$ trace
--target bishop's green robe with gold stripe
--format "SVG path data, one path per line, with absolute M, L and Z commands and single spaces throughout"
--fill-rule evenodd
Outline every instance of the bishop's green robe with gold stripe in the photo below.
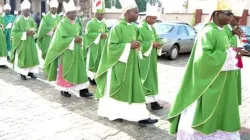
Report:
M 6 38 L 4 32 L 5 26 L 4 21 L 2 16 L 0 14 L 0 58 L 3 57 L 7 57 L 8 56 L 7 49 Z
M 26 35 L 26 32 L 31 30 L 35 31 L 37 27 L 36 23 L 34 21 L 31 17 L 27 17 L 21 16 L 15 20 L 12 30 L 11 35 L 12 39 L 13 37 L 12 44 L 12 45 L 10 57 L 10 60 L 13 64 L 15 60 L 15 64 L 16 66 L 20 68 L 29 68 L 40 65 L 39 64 L 39 62 L 37 50 L 34 37 L 29 35 Z
M 202 134 L 211 134 L 219 131 L 226 132 L 234 132 L 239 131 L 241 127 L 240 122 L 238 94 L 239 89 L 238 84 L 238 76 L 235 70 L 223 71 L 224 65 L 228 60 L 230 47 L 231 45 L 227 35 L 223 29 L 219 27 L 214 23 L 208 23 L 202 30 L 197 37 L 191 55 L 189 59 L 184 77 L 174 103 L 169 111 L 168 118 L 171 124 L 170 129 L 170 135 L 179 132 L 181 125 L 185 124 L 183 121 L 190 124 L 190 128 Z M 194 109 L 190 119 L 183 120 L 182 117 L 189 108 Z M 236 52 L 232 58 L 236 56 Z
M 58 26 L 56 31 L 52 39 L 50 47 L 48 50 L 47 56 L 45 60 L 45 63 L 43 68 L 44 72 L 48 75 L 48 80 L 51 81 L 56 81 L 58 73 L 57 69 L 60 64 L 62 65 L 62 78 L 68 82 L 75 85 L 82 84 L 86 83 L 88 81 L 86 72 L 85 63 L 86 54 L 84 51 L 82 43 L 74 43 L 75 37 L 80 37 L 81 35 L 81 29 L 80 25 L 76 22 L 72 23 L 69 18 L 65 17 L 61 21 Z
M 11 31 L 13 27 L 14 22 L 16 18 L 15 16 L 10 14 L 8 15 L 5 14 L 3 17 L 4 19 L 4 21 L 6 25 L 5 27 L 6 27 L 4 32 L 5 32 L 7 46 L 7 50 L 10 51 L 11 49 Z M 7 25 L 12 24 L 12 27 Z
M 37 42 L 38 46 L 41 50 L 42 52 L 42 58 L 45 59 L 47 53 L 52 37 L 54 33 L 54 28 L 56 28 L 61 19 L 61 16 L 56 14 L 57 15 L 53 15 L 51 14 L 53 13 L 49 12 L 44 16 L 43 17 L 38 31 Z
M 138 28 L 133 24 L 128 26 L 124 18 L 120 23 L 113 28 L 110 34 L 107 42 L 104 48 L 101 60 L 96 79 L 97 85 L 96 98 L 100 98 L 104 96 L 105 88 L 107 85 L 106 80 L 107 82 L 107 73 L 108 69 L 112 68 L 110 91 L 110 97 L 120 101 L 131 103 L 140 103 L 145 102 L 144 91 L 141 80 L 139 64 L 139 58 L 137 50 L 130 48 L 130 42 L 134 40 L 138 40 L 139 34 Z M 124 62 L 119 61 L 123 53 L 127 48 L 129 50 L 128 57 Z
M 141 38 L 142 44 L 142 48 L 143 58 L 140 62 L 140 71 L 142 79 L 143 85 L 145 88 L 146 89 L 145 94 L 146 96 L 150 96 L 157 95 L 158 93 L 158 82 L 157 63 L 157 49 L 153 47 L 153 43 L 156 42 L 160 42 L 161 41 L 155 30 L 153 26 L 149 25 L 146 21 L 142 21 L 144 22 L 139 26 L 139 30 L 142 40 Z
M 94 18 L 88 22 L 85 32 L 85 48 L 88 54 L 87 55 L 87 67 L 88 77 L 92 79 L 94 79 L 96 75 L 97 69 L 98 69 L 101 57 L 102 51 L 104 47 L 106 39 L 103 39 L 100 37 L 102 33 L 107 33 L 107 29 L 106 24 L 102 21 L 100 21 L 96 18 Z
M 228 24 L 229 25 L 225 25 L 224 28 L 225 32 L 226 32 L 231 43 L 232 47 L 240 47 L 240 44 L 238 44 L 238 39 L 237 39 L 238 37 L 232 33 L 233 28 L 232 26 Z M 239 97 L 238 95 L 239 102 L 239 105 L 241 105 L 242 101 L 242 91 L 241 86 L 242 88 L 241 83 L 241 70 L 237 70 L 239 71 L 234 71 L 236 72 L 238 76 L 237 75 L 238 79 L 238 84 L 237 84 L 239 88 L 237 89 L 239 89 L 238 93 Z
M 140 49 L 131 49 L 131 42 L 136 40 L 140 40 L 140 36 L 139 31 L 137 27 L 134 23 L 129 23 L 124 19 L 122 19 L 114 26 L 109 34 L 108 39 L 104 48 L 101 59 L 96 78 L 97 87 L 96 92 L 96 98 L 99 99 L 98 108 L 98 115 L 100 116 L 109 118 L 109 120 L 122 119 L 136 122 L 142 120 L 148 119 L 150 114 L 147 109 L 145 103 L 144 87 L 143 87 L 141 79 L 139 62 L 141 58 L 141 53 Z

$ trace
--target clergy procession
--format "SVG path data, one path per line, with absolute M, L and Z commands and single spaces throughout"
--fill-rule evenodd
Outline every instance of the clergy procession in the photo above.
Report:
M 105 3 L 99 0 L 95 5 L 94 17 L 88 22 L 85 28 L 78 22 L 81 8 L 75 5 L 74 1 L 63 2 L 64 16 L 58 15 L 58 0 L 49 0 L 49 11 L 43 16 L 39 28 L 30 14 L 31 4 L 29 0 L 24 0 L 21 4 L 21 15 L 15 16 L 10 14 L 11 6 L 7 4 L 0 8 L 0 68 L 5 70 L 10 62 L 12 70 L 20 75 L 20 80 L 26 81 L 32 79 L 36 79 L 41 68 L 49 82 L 54 82 L 59 94 L 67 99 L 72 96 L 72 91 L 77 91 L 79 97 L 86 99 L 90 98 L 94 100 L 92 96 L 98 101 L 97 115 L 112 121 L 125 122 L 123 121 L 136 122 L 140 126 L 156 125 L 159 119 L 152 114 L 151 110 L 164 110 L 156 97 L 159 93 L 158 72 L 158 58 L 162 53 L 162 46 L 169 41 L 161 39 L 153 26 L 159 17 L 158 6 L 147 4 L 145 19 L 138 25 L 134 23 L 138 20 L 138 7 L 135 0 L 120 0 L 122 8 L 122 14 L 110 31 L 104 21 L 105 13 Z M 169 134 L 176 135 L 177 140 L 240 140 L 240 132 L 241 127 L 239 107 L 242 103 L 241 71 L 244 62 L 242 56 L 248 53 L 243 47 L 241 40 L 243 32 L 239 25 L 245 4 L 239 1 L 233 2 L 226 0 L 216 0 L 216 6 L 208 16 L 204 26 L 197 36 L 181 83 L 176 97 L 168 113 L 168 120 L 170 124 Z M 91 93 L 89 89 L 90 85 L 95 86 L 97 92 Z M 146 108 L 149 104 L 151 109 Z

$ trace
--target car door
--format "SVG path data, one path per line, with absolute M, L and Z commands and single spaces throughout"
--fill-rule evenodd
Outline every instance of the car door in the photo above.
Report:
M 193 47 L 195 38 L 197 33 L 196 33 L 195 29 L 189 26 L 186 26 L 186 28 L 188 32 L 187 48 L 187 52 L 191 52 L 192 48 Z
M 180 25 L 177 32 L 177 41 L 180 46 L 180 48 L 179 52 L 187 52 L 188 50 L 187 46 L 188 42 L 189 37 L 188 39 L 188 33 L 185 27 L 185 26 Z

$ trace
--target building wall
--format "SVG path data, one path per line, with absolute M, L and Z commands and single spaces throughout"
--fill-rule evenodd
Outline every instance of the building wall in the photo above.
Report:
M 193 20 L 194 16 L 194 14 L 190 13 L 166 13 L 168 14 L 163 14 L 159 16 L 159 19 L 164 22 L 170 21 L 173 22 L 177 21 L 180 22 L 185 22 L 190 24 L 194 22 Z M 118 19 L 121 15 L 121 13 L 106 13 L 105 15 L 105 19 Z M 208 14 L 204 13 L 206 14 L 202 14 L 201 18 L 201 22 L 204 22 L 208 20 L 209 19 Z M 247 21 L 247 26 L 250 26 L 250 16 L 248 16 Z
M 91 10 L 91 6 L 89 6 L 91 1 L 92 0 L 74 0 L 76 4 L 76 5 L 80 5 L 82 9 L 81 10 L 85 13 L 89 13 Z M 30 0 L 32 5 L 31 6 L 31 10 L 35 13 L 39 12 L 41 15 L 41 3 L 42 1 L 46 2 L 48 0 Z M 16 7 L 13 9 L 17 10 L 20 10 L 20 5 L 22 0 L 15 0 L 16 4 Z M 63 1 L 69 1 L 67 0 L 58 0 L 58 2 L 59 2 L 61 6 L 60 10 L 63 10 L 63 6 L 62 5 Z M 0 6 L 1 4 L 4 5 L 4 0 L 0 0 Z M 49 7 L 46 3 L 46 11 L 50 10 L 49 9 Z M 9 0 L 6 0 L 7 3 L 9 3 Z
M 4 0 L 0 0 L 0 5 L 3 9 L 4 4 Z
M 195 12 L 195 9 L 202 9 L 203 11 L 203 13 L 208 13 L 212 10 L 216 8 L 216 4 L 217 0 L 189 0 L 189 3 L 188 12 Z M 250 4 L 249 0 L 228 0 L 231 1 L 245 1 L 247 2 L 244 8 L 245 9 L 249 10 L 250 12 Z

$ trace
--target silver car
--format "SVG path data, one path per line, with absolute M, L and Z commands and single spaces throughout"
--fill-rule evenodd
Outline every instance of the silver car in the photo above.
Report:
M 188 25 L 179 23 L 156 23 L 154 26 L 158 35 L 163 39 L 166 41 L 162 49 L 163 54 L 167 56 L 171 60 L 175 60 L 178 56 L 179 53 L 182 53 L 191 52 L 194 42 L 196 35 L 197 34 L 194 28 Z

